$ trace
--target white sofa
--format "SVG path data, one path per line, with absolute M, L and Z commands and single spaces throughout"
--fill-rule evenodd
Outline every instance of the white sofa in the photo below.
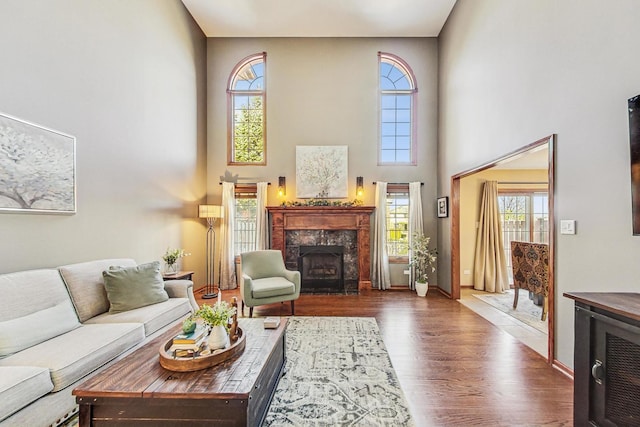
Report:
M 109 313 L 109 305 L 102 274 L 112 266 L 136 267 L 133 259 L 107 259 L 63 266 L 56 269 L 32 270 L 0 275 L 0 351 L 0 426 L 45 426 L 61 424 L 76 410 L 75 399 L 71 393 L 75 386 L 97 372 L 183 320 L 185 316 L 198 308 L 193 293 L 193 282 L 186 280 L 174 280 L 163 283 L 169 298 L 165 301 L 117 313 Z

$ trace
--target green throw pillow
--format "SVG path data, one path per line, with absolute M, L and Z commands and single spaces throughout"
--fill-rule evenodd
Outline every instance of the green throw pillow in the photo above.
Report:
M 110 267 L 109 270 L 103 271 L 103 275 L 107 297 L 110 303 L 109 313 L 115 313 L 122 312 L 168 300 L 168 295 L 164 288 L 164 282 L 160 270 L 160 262 L 156 261 L 151 263 L 139 265 L 135 267 Z

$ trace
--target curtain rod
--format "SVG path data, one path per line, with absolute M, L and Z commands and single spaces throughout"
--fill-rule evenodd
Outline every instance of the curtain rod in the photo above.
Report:
M 386 184 L 397 185 L 407 185 L 410 183 L 406 182 L 404 183 L 396 182 L 389 182 Z M 375 185 L 378 183 L 375 181 L 371 183 Z M 424 184 L 425 183 L 421 182 L 421 186 L 424 186 Z
M 539 182 L 511 181 L 498 181 L 498 184 L 516 185 L 517 184 L 521 185 L 524 184 L 536 184 L 536 185 L 540 184 L 548 185 L 548 182 Z

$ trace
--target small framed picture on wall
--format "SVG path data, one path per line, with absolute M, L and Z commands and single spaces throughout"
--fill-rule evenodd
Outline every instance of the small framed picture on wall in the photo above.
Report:
M 448 197 L 441 197 L 437 199 L 437 217 L 440 218 L 444 218 L 448 217 Z

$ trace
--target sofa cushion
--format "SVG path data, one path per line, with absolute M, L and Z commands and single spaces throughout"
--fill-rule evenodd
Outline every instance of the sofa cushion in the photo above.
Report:
M 119 313 L 104 313 L 88 320 L 85 324 L 129 323 L 133 322 L 144 324 L 145 335 L 148 336 L 165 326 L 183 317 L 191 312 L 191 306 L 187 298 L 171 298 L 167 301 L 138 308 Z
M 270 278 L 256 279 L 252 281 L 252 297 L 258 299 L 285 295 L 294 294 L 295 290 L 295 284 L 282 277 L 268 277 Z
M 57 269 L 41 269 L 39 270 L 30 270 L 0 275 L 0 295 L 2 299 L 0 306 L 0 322 L 24 316 L 53 306 L 69 299 L 69 295 Z
M 47 368 L 24 366 L 17 366 L 15 367 L 0 367 L 0 421 L 53 390 L 53 385 Z
M 102 273 L 108 298 L 110 305 L 109 313 L 118 313 L 168 300 L 168 295 L 164 288 L 164 283 L 160 269 L 160 263 L 156 261 L 151 263 L 143 264 L 133 267 L 112 267 Z
M 78 314 L 80 322 L 84 322 L 90 318 L 108 311 L 109 309 L 109 303 L 104 286 L 102 272 L 112 266 L 131 267 L 137 265 L 133 259 L 106 259 L 74 264 L 59 267 L 59 271 L 66 284 L 74 306 Z
M 105 324 L 83 325 L 76 329 L 0 360 L 0 366 L 34 366 L 48 368 L 54 386 L 53 391 L 59 391 L 95 370 L 133 346 L 143 341 L 144 337 L 144 330 L 142 325 L 138 323 L 122 323 L 120 324 Z
M 66 300 L 52 307 L 45 309 L 20 317 L 2 322 L 0 322 L 0 357 L 6 356 L 30 347 L 74 329 L 80 326 L 77 317 L 70 300 Z

